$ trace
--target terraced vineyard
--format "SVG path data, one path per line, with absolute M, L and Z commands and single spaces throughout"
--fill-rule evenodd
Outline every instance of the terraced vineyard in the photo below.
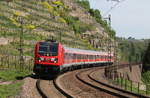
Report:
M 69 47 L 85 49 L 94 49 L 91 44 L 90 44 L 88 39 L 82 39 L 80 33 L 74 32 L 81 26 L 85 25 L 84 29 L 86 29 L 86 26 L 91 26 L 91 24 L 86 24 L 82 22 L 77 18 L 79 17 L 70 16 L 69 12 L 72 12 L 72 10 L 69 6 L 65 4 L 67 2 L 48 0 L 50 1 L 32 0 L 0 0 L 0 39 L 1 43 L 0 52 L 1 67 L 6 67 L 5 65 L 13 66 L 14 67 L 21 64 L 23 64 L 19 61 L 23 58 L 23 62 L 28 66 L 29 65 L 33 65 L 33 58 L 34 45 L 37 41 L 44 40 L 54 37 L 53 38 L 60 42 L 64 45 Z M 74 25 L 74 23 L 75 19 L 79 25 L 79 26 Z M 7 63 L 8 58 L 12 58 L 12 61 L 8 62 Z M 22 53 L 23 57 L 22 58 L 20 56 L 21 51 L 23 51 Z
M 85 41 L 81 40 L 80 36 L 75 35 L 75 34 L 72 28 L 70 28 L 70 27 L 61 16 L 59 16 L 51 15 L 48 8 L 45 8 L 50 6 L 52 5 L 45 5 L 49 3 L 45 2 L 43 2 L 32 0 L 24 1 L 26 0 L 15 0 L 12 2 L 0 1 L 0 13 L 1 11 L 0 18 L 0 25 L 1 29 L 0 36 L 3 37 L 8 37 L 14 40 L 13 41 L 12 43 L 8 43 L 12 46 L 14 46 L 14 42 L 16 44 L 18 44 L 19 39 L 21 30 L 19 29 L 22 29 L 18 26 L 17 25 L 18 22 L 20 17 L 24 22 L 23 26 L 25 26 L 28 28 L 24 28 L 23 37 L 25 41 L 24 42 L 24 46 L 28 46 L 31 45 L 31 47 L 34 43 L 31 44 L 31 40 L 34 41 L 40 40 L 44 40 L 48 38 L 53 36 L 56 40 L 60 41 L 60 35 L 61 37 L 61 42 L 66 45 L 69 46 L 74 47 L 87 48 L 87 46 L 92 47 Z M 60 9 L 56 9 L 59 11 L 54 11 L 56 15 L 59 14 Z M 58 5 L 53 4 L 52 7 L 54 6 L 54 7 Z M 64 7 L 61 8 L 64 10 L 66 10 L 62 8 Z M 67 10 L 66 12 L 63 13 L 67 13 Z M 63 22 L 62 22 L 63 20 L 65 21 Z

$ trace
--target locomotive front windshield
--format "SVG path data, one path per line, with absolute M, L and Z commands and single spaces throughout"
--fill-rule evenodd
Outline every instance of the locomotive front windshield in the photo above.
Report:
M 58 44 L 57 43 L 53 43 L 41 42 L 39 46 L 39 50 L 38 53 L 42 56 L 57 56 L 58 54 Z

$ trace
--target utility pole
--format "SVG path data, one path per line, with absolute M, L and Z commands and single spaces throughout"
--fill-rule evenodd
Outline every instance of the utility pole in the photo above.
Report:
M 108 15 L 109 25 L 111 29 L 111 14 Z
M 62 34 L 60 30 L 60 44 L 62 40 Z
M 114 60 L 113 63 L 114 61 L 113 65 L 115 66 L 108 66 L 108 71 L 109 69 L 108 73 L 109 71 L 109 77 L 114 79 L 117 71 L 117 60 L 116 62 L 117 58 L 117 55 L 116 50 L 117 52 L 116 48 L 117 50 L 116 45 L 116 41 L 114 38 L 114 44 L 113 41 L 111 38 L 112 38 L 111 34 L 110 37 L 108 40 L 108 52 L 109 60 L 109 64 L 111 64 L 112 60 L 113 59 Z M 108 17 L 107 17 L 103 19 L 107 19 L 107 22 L 111 30 L 111 16 L 109 13 Z M 113 58 L 112 57 L 113 55 Z
M 110 35 L 110 40 L 108 37 L 108 53 L 109 59 L 109 63 L 111 63 L 111 52 L 112 48 L 111 50 L 112 44 L 111 37 Z M 103 18 L 107 21 L 107 22 L 110 28 L 111 28 L 111 15 L 109 13 L 108 17 Z
M 20 32 L 20 36 L 19 49 L 18 49 L 20 52 L 20 58 L 19 56 L 20 62 L 20 70 L 22 70 L 24 65 L 23 51 L 23 31 L 24 33 L 23 26 L 23 20 L 20 18 L 22 17 L 18 18 L 21 20 L 19 20 L 21 25 L 20 30 L 21 28 Z
M 108 17 L 105 17 L 104 20 L 106 20 L 109 25 L 110 29 L 111 27 L 111 14 L 109 14 Z

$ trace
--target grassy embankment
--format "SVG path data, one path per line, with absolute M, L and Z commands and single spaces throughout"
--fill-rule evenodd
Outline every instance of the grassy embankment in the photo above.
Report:
M 0 86 L 0 98 L 5 98 L 9 96 L 9 97 L 13 97 L 18 94 L 19 94 L 20 89 L 21 91 L 21 86 L 23 83 L 23 81 L 19 80 L 28 75 L 29 75 L 29 72 L 26 71 L 22 72 L 15 70 L 1 70 L 0 73 L 0 83 L 1 81 Z M 2 84 L 2 83 L 6 83 L 7 84 Z
M 147 90 L 150 91 L 150 71 L 146 71 L 148 72 L 144 72 L 142 75 L 142 79 L 144 83 L 148 85 L 148 86 Z
M 150 95 L 150 89 L 149 91 L 150 85 L 146 85 L 148 88 L 144 90 L 142 90 L 140 89 L 142 85 L 144 86 L 144 84 L 139 84 L 141 83 L 138 84 L 137 82 L 127 80 L 127 79 L 120 78 L 116 80 L 115 83 L 116 83 L 122 87 L 124 89 L 135 93 L 144 94 Z M 150 77 L 149 76 L 149 78 L 150 78 Z

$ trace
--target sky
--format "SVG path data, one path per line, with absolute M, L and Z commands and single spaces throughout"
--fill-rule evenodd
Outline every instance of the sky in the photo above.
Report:
M 111 14 L 111 18 L 112 20 L 111 24 L 112 28 L 116 31 L 116 35 L 120 37 L 127 37 L 125 38 L 132 37 L 138 39 L 146 39 L 150 38 L 150 0 L 118 0 L 120 1 L 124 1 L 120 3 L 108 13 L 107 13 L 111 8 L 112 7 L 116 4 L 115 0 L 89 0 L 90 2 L 90 6 L 95 9 L 99 9 L 100 10 L 103 17 L 104 18 L 108 17 L 108 14 Z

